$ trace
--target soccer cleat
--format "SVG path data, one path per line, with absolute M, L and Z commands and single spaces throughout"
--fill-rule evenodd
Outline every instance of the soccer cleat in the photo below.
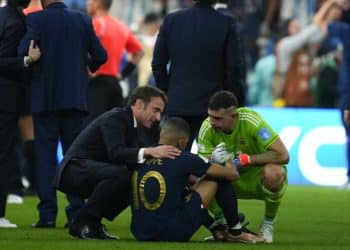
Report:
M 17 228 L 17 225 L 13 223 L 12 223 L 8 220 L 2 217 L 1 219 L 0 217 L 0 228 Z
M 226 224 L 225 225 L 226 221 L 225 219 L 221 220 L 220 219 L 215 222 L 217 225 L 213 227 L 210 231 L 212 232 L 212 235 L 204 238 L 204 241 L 214 241 L 214 240 L 218 241 L 222 241 L 223 240 L 218 240 L 222 237 L 223 231 L 227 231 L 225 232 L 227 233 L 228 228 Z M 243 213 L 238 213 L 238 220 L 242 225 L 245 219 L 245 214 Z M 248 222 L 242 226 L 242 231 L 253 233 L 247 229 L 246 226 L 247 225 L 250 223 Z M 221 233 L 220 231 L 221 229 Z
M 273 241 L 274 223 L 274 221 L 264 219 L 261 225 L 259 234 L 257 235 L 259 236 L 263 238 L 264 238 L 265 242 L 268 243 L 272 243 Z
M 217 225 L 210 229 L 212 236 L 211 237 L 207 237 L 203 240 L 208 241 L 214 240 L 217 241 L 225 241 L 227 236 L 227 229 L 228 231 L 227 225 L 221 224 L 217 224 Z
M 229 229 L 227 233 L 226 241 L 229 242 L 244 243 L 248 243 L 253 244 L 257 243 L 257 236 L 253 235 L 254 234 L 247 233 L 240 230 L 237 230 Z

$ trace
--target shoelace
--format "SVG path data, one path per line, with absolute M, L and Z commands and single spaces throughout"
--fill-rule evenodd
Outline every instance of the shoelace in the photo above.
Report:
M 247 227 L 249 224 L 249 222 L 247 222 L 243 224 L 241 229 L 242 231 L 243 232 L 252 234 L 256 236 L 258 235 L 254 232 L 248 229 Z

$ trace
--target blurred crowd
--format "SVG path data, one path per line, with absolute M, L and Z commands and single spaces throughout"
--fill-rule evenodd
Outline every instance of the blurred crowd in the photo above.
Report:
M 288 87 L 279 80 L 277 74 L 276 61 L 280 55 L 284 59 L 285 54 L 290 54 L 289 48 L 284 47 L 276 49 L 282 38 L 293 37 L 298 40 L 297 34 L 303 36 L 303 30 L 313 24 L 315 15 L 325 0 L 298 0 L 294 1 L 280 0 L 228 0 L 228 7 L 235 16 L 239 24 L 240 33 L 244 46 L 247 91 L 246 95 L 247 105 L 282 107 L 286 106 L 307 107 L 334 108 L 338 106 L 337 80 L 339 67 L 342 59 L 342 44 L 340 40 L 334 37 L 328 38 L 324 36 L 310 40 L 308 36 L 313 36 L 313 34 L 306 34 L 298 48 L 308 46 L 307 53 L 302 54 L 307 57 L 308 64 L 304 65 L 310 73 L 303 82 L 302 86 L 309 89 L 308 97 L 301 97 L 301 101 L 296 100 L 291 102 L 285 100 L 282 95 L 287 94 L 287 88 L 294 90 L 295 86 Z M 119 18 L 129 25 L 129 27 L 145 41 L 145 27 L 153 24 L 154 32 L 148 32 L 146 57 L 138 70 L 144 79 L 144 70 L 150 72 L 150 64 L 145 62 L 151 59 L 151 49 L 157 34 L 156 28 L 160 25 L 162 15 L 183 8 L 187 8 L 194 3 L 190 0 L 169 0 L 165 1 L 159 0 L 148 1 L 144 0 L 117 1 L 111 8 L 111 14 Z M 348 11 L 343 13 L 339 10 L 333 10 L 326 19 L 332 20 L 341 19 L 346 22 L 350 20 Z M 130 80 L 131 87 L 146 83 L 144 81 Z M 149 18 L 151 13 L 160 17 L 153 22 Z M 288 68 L 283 68 L 283 74 L 287 74 Z M 148 82 L 152 83 L 152 76 Z M 296 52 L 300 49 L 294 48 Z M 277 51 L 281 51 L 279 56 Z

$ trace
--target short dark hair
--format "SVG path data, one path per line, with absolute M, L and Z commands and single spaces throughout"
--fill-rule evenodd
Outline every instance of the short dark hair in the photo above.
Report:
M 129 98 L 128 105 L 129 106 L 133 105 L 135 104 L 137 99 L 141 99 L 146 104 L 150 102 L 153 97 L 161 97 L 165 105 L 167 104 L 167 99 L 166 95 L 163 91 L 158 88 L 151 86 L 141 86 L 143 87 L 138 87 L 134 89 Z
M 185 136 L 187 138 L 191 137 L 190 136 L 190 127 L 188 123 L 183 119 L 179 117 L 173 117 L 166 119 L 163 124 L 162 122 L 161 128 L 160 137 L 168 137 L 177 138 L 181 136 Z
M 237 108 L 238 105 L 236 96 L 231 92 L 227 91 L 221 90 L 212 95 L 209 101 L 209 104 L 208 108 L 212 110 L 226 109 L 232 107 Z
M 98 0 L 101 4 L 103 8 L 103 9 L 108 10 L 110 9 L 113 2 L 113 0 Z

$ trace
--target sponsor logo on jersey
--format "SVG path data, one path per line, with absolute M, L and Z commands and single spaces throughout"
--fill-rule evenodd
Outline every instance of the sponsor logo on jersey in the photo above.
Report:
M 264 141 L 268 140 L 271 136 L 271 135 L 270 131 L 266 128 L 262 128 L 258 133 L 260 138 Z

